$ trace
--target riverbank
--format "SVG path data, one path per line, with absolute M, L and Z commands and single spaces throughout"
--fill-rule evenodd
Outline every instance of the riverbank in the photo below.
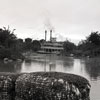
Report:
M 0 60 L 4 60 L 2 61 L 6 62 L 19 61 L 23 61 L 24 59 L 24 57 L 21 52 L 13 50 L 13 49 L 4 48 L 0 48 Z
M 10 73 L 0 73 L 0 100 L 19 100 L 52 100 L 72 100 L 90 100 L 89 97 L 90 88 L 90 84 L 89 84 L 88 80 L 80 76 L 72 74 L 68 74 L 59 72 L 35 72 L 33 73 L 24 73 L 20 74 Z

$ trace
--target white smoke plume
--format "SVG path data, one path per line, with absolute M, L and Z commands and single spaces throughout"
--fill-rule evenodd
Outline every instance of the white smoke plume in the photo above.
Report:
M 46 17 L 44 21 L 44 26 L 46 30 L 53 30 L 51 31 L 55 32 L 55 30 L 54 26 L 53 26 L 51 21 L 49 17 Z
M 67 38 L 62 35 L 58 33 L 56 34 L 55 34 L 57 38 L 57 41 L 65 41 L 66 39 Z

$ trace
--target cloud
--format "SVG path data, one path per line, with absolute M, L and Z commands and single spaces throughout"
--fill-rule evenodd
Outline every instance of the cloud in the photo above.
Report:
M 77 39 L 82 39 L 89 34 L 93 30 L 100 31 L 99 27 L 100 25 L 100 8 L 99 3 L 100 5 L 100 0 L 2 0 L 0 4 L 0 27 L 9 25 L 15 28 L 16 28 L 17 35 L 22 37 L 21 33 L 23 32 L 23 35 L 28 36 L 30 32 L 31 33 L 38 33 L 38 36 L 42 37 L 44 33 L 45 28 L 55 30 L 55 34 L 56 32 L 61 34 L 61 36 L 59 35 L 58 37 L 62 39 L 66 37 L 66 38 L 69 37 L 74 40 L 74 38 Z M 32 28 L 27 28 L 30 27 Z

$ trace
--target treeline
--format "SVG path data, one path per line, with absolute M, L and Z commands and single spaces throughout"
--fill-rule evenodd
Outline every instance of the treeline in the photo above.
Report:
M 24 52 L 33 51 L 31 52 L 36 52 L 41 49 L 41 43 L 42 45 L 45 41 L 44 39 L 38 40 L 33 40 L 30 38 L 25 38 L 24 40 L 20 38 L 17 38 L 15 34 L 14 33 L 15 29 L 12 30 L 12 31 L 8 28 L 4 27 L 0 29 L 0 59 L 8 58 L 13 60 L 20 59 L 24 59 L 24 56 L 22 55 Z M 87 56 L 91 57 L 98 56 L 100 55 L 100 34 L 97 30 L 97 32 L 91 32 L 91 34 L 87 37 L 86 38 L 86 39 L 79 42 L 78 46 L 77 46 L 72 42 L 68 40 L 67 40 L 63 42 L 63 46 L 64 50 L 63 50 L 62 54 L 68 56 L 72 55 L 77 56 Z
M 39 40 L 33 40 L 30 38 L 26 38 L 24 42 L 23 41 L 23 46 L 22 51 L 27 52 L 27 51 L 31 51 L 36 52 L 41 49 L 41 44 Z
M 91 32 L 91 33 L 88 37 L 87 36 L 85 40 L 80 41 L 77 48 L 78 52 L 77 54 L 81 56 L 87 56 L 91 57 L 100 56 L 100 34 L 97 30 L 97 32 Z
M 63 49 L 64 47 L 63 55 L 68 56 L 73 56 L 75 53 L 77 46 L 72 42 L 68 40 L 66 40 L 65 42 L 64 40 Z
M 76 56 L 80 57 L 78 56 L 83 57 L 93 57 L 100 56 L 100 34 L 97 30 L 96 32 L 90 32 L 92 33 L 88 36 L 87 36 L 85 40 L 80 41 L 78 45 L 77 46 L 73 43 L 69 41 L 68 40 L 64 42 L 64 53 L 65 55 L 69 55 L 74 54 L 72 55 Z
M 24 59 L 24 56 L 21 54 L 24 52 L 31 51 L 29 50 L 35 51 L 39 50 L 41 46 L 40 43 L 41 42 L 37 40 L 33 40 L 30 38 L 26 38 L 25 40 L 17 38 L 15 34 L 14 33 L 15 28 L 14 30 L 13 28 L 12 32 L 9 28 L 8 26 L 8 28 L 4 27 L 5 28 L 0 28 L 0 59 L 8 58 L 9 59 L 15 60 L 20 59 Z
M 16 48 L 17 38 L 14 34 L 14 30 L 15 30 L 14 28 L 13 31 L 10 31 L 9 29 L 9 25 L 8 28 L 4 27 L 5 28 L 0 28 L 0 59 L 4 59 L 5 58 L 14 60 L 19 59 L 23 59 L 24 58 L 20 52 L 19 51 L 18 52 Z

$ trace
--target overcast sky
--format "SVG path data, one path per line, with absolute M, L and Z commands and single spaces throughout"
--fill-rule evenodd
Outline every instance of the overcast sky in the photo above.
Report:
M 34 39 L 39 39 L 44 38 L 44 30 L 47 29 L 48 29 L 48 40 L 49 38 L 49 29 L 53 29 L 53 36 L 55 36 L 60 40 L 70 39 L 71 41 L 76 43 L 80 40 L 83 39 L 91 33 L 91 31 L 100 31 L 100 0 L 0 0 L 0 27 L 2 28 L 4 25 L 6 28 L 9 24 L 11 30 L 15 28 L 16 29 L 15 34 L 18 36 L 16 37 L 23 38 L 30 37 Z

